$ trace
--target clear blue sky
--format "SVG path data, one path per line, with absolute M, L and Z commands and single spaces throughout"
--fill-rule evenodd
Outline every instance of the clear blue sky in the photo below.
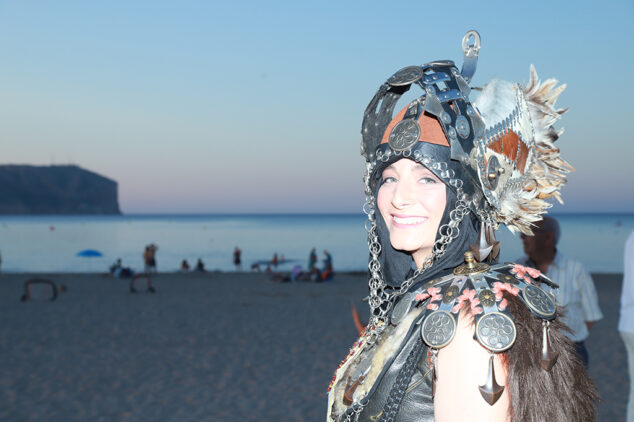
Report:
M 358 212 L 363 204 L 363 161 L 359 153 L 361 113 L 381 83 L 399 68 L 438 59 L 461 61 L 460 40 L 468 28 L 480 31 L 483 45 L 474 84 L 479 85 L 494 77 L 526 82 L 531 62 L 543 78 L 554 76 L 569 85 L 559 104 L 572 109 L 561 122 L 567 131 L 558 142 L 566 157 L 577 169 L 563 191 L 567 206 L 555 208 L 558 212 L 634 211 L 634 113 L 632 71 L 634 67 L 633 1 L 517 2 L 432 1 L 370 2 L 253 2 L 61 1 L 0 1 L 0 163 L 76 164 L 119 181 L 120 207 L 126 213 L 287 212 Z

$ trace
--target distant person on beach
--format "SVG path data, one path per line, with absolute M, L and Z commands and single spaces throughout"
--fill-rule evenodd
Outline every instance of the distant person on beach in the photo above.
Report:
M 180 271 L 183 272 L 187 272 L 190 270 L 190 266 L 187 260 L 185 259 L 183 259 L 181 263 Z
M 322 273 L 321 274 L 321 279 L 322 281 L 326 281 L 332 279 L 334 276 L 332 257 L 330 253 L 326 250 L 323 251 L 325 258 L 323 262 L 324 264 L 324 269 Z
M 122 267 L 122 263 L 121 258 L 118 258 L 109 268 L 109 274 L 115 277 L 119 277 L 119 271 L 120 273 Z
M 627 422 L 634 422 L 634 231 L 630 233 L 625 245 L 624 256 L 624 268 L 621 299 L 620 315 L 618 329 L 626 347 L 629 371 L 630 387 L 627 411 Z
M 316 248 L 313 247 L 310 252 L 308 262 L 308 272 L 309 272 L 313 271 L 317 263 L 317 259 Z
M 148 262 L 149 272 L 157 273 L 157 268 L 156 253 L 159 247 L 155 244 L 150 244 L 148 247 Z
M 151 257 L 150 249 L 149 245 L 146 245 L 146 246 L 143 253 L 144 271 L 145 273 L 149 273 L 150 271 L 150 255 Z
M 271 264 L 274 266 L 272 267 L 277 267 L 278 263 L 278 256 L 277 252 L 275 252 L 271 261 Z
M 134 273 L 131 268 L 127 267 L 123 267 L 121 258 L 118 258 L 109 269 L 109 274 L 117 278 L 127 278 L 132 277 Z
M 241 271 L 241 252 L 242 252 L 237 245 L 234 249 L 233 256 L 233 262 L 237 271 Z
M 200 257 L 197 261 L 197 262 L 195 270 L 199 272 L 206 272 L 205 266 L 201 258 Z
M 559 288 L 551 292 L 556 296 L 558 305 L 567 307 L 567 314 L 561 319 L 573 331 L 569 334 L 565 334 L 574 342 L 575 349 L 587 367 L 588 363 L 588 353 L 584 342 L 588 337 L 590 328 L 603 317 L 602 313 L 599 307 L 598 298 L 592 278 L 580 262 L 566 256 L 557 249 L 557 245 L 560 238 L 560 228 L 557 220 L 551 217 L 544 217 L 543 221 L 536 222 L 533 230 L 534 236 L 521 235 L 524 251 L 527 255 L 517 260 L 520 264 L 536 268 L 558 284 Z
M 268 277 L 269 281 L 280 282 L 286 282 L 291 281 L 291 277 L 290 274 L 286 275 L 272 270 L 270 265 L 267 265 L 265 272 Z

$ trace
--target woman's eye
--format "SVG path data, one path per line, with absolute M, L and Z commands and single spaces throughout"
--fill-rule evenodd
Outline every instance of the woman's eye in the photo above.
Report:
M 424 177 L 420 179 L 420 182 L 424 184 L 432 184 L 437 183 L 437 180 L 431 177 Z
M 382 181 L 383 184 L 388 183 L 393 183 L 397 181 L 395 177 L 384 177 Z

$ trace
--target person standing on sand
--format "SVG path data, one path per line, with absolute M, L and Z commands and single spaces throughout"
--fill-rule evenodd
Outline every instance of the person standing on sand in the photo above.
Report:
M 316 249 L 317 248 L 313 247 L 310 252 L 309 256 L 308 265 L 308 271 L 306 271 L 310 273 L 314 270 L 317 263 L 317 258 Z
M 233 253 L 233 262 L 236 268 L 236 271 L 241 271 L 241 250 L 236 246 Z
M 573 331 L 566 335 L 573 341 L 577 352 L 582 359 L 586 367 L 588 366 L 588 354 L 585 344 L 590 328 L 598 321 L 603 318 L 599 305 L 595 286 L 590 274 L 584 268 L 581 262 L 568 257 L 559 251 L 557 247 L 561 232 L 557 220 L 551 217 L 544 217 L 543 220 L 535 223 L 532 236 L 521 234 L 525 255 L 517 261 L 521 264 L 536 268 L 559 284 L 559 288 L 551 291 L 556 297 L 558 305 L 566 307 L 567 311 L 566 315 L 562 317 L 562 321 Z
M 151 255 L 150 264 L 152 272 L 156 273 L 157 271 L 157 264 L 156 253 L 159 248 L 156 244 L 152 244 L 151 247 Z
M 147 275 L 149 273 L 151 268 L 150 265 L 150 258 L 151 254 L 150 249 L 150 245 L 147 245 L 145 248 L 143 253 L 144 271 Z
M 624 256 L 624 268 L 621 299 L 620 315 L 618 329 L 626 347 L 629 372 L 630 387 L 627 410 L 627 422 L 634 422 L 634 231 L 630 233 L 625 245 Z
M 537 270 L 516 264 L 496 264 L 500 246 L 494 237 L 498 224 L 531 235 L 531 222 L 539 220 L 550 205 L 544 198 L 559 197 L 559 190 L 572 167 L 561 158 L 554 144 L 559 132 L 552 127 L 564 111 L 555 108 L 556 100 L 563 90 L 554 79 L 541 83 L 532 65 L 527 86 L 496 80 L 482 87 L 476 103 L 469 100 L 471 78 L 475 71 L 481 39 L 476 31 L 468 31 L 462 41 L 464 63 L 461 70 L 446 59 L 403 68 L 382 83 L 364 113 L 361 150 L 366 162 L 365 184 L 370 276 L 369 291 L 370 321 L 336 371 L 329 388 L 327 415 L 328 422 L 394 422 L 517 421 L 579 422 L 595 420 L 596 393 L 585 369 L 574 354 L 572 344 L 563 334 L 555 303 L 544 287 L 557 285 Z M 402 110 L 394 115 L 398 99 L 411 88 L 417 98 L 410 92 Z M 425 43 L 435 43 L 434 37 L 427 37 Z

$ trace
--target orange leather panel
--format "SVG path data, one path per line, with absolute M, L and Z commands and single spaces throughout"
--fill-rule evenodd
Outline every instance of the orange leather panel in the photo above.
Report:
M 436 118 L 425 113 L 423 113 L 418 120 L 419 127 L 421 128 L 421 133 L 419 139 L 420 142 L 426 142 L 449 147 L 449 144 L 443 132 L 442 127 Z M 387 143 L 389 140 L 389 136 L 395 126 L 400 122 L 401 122 L 407 110 L 407 105 L 394 117 L 387 127 L 382 137 L 381 144 Z

